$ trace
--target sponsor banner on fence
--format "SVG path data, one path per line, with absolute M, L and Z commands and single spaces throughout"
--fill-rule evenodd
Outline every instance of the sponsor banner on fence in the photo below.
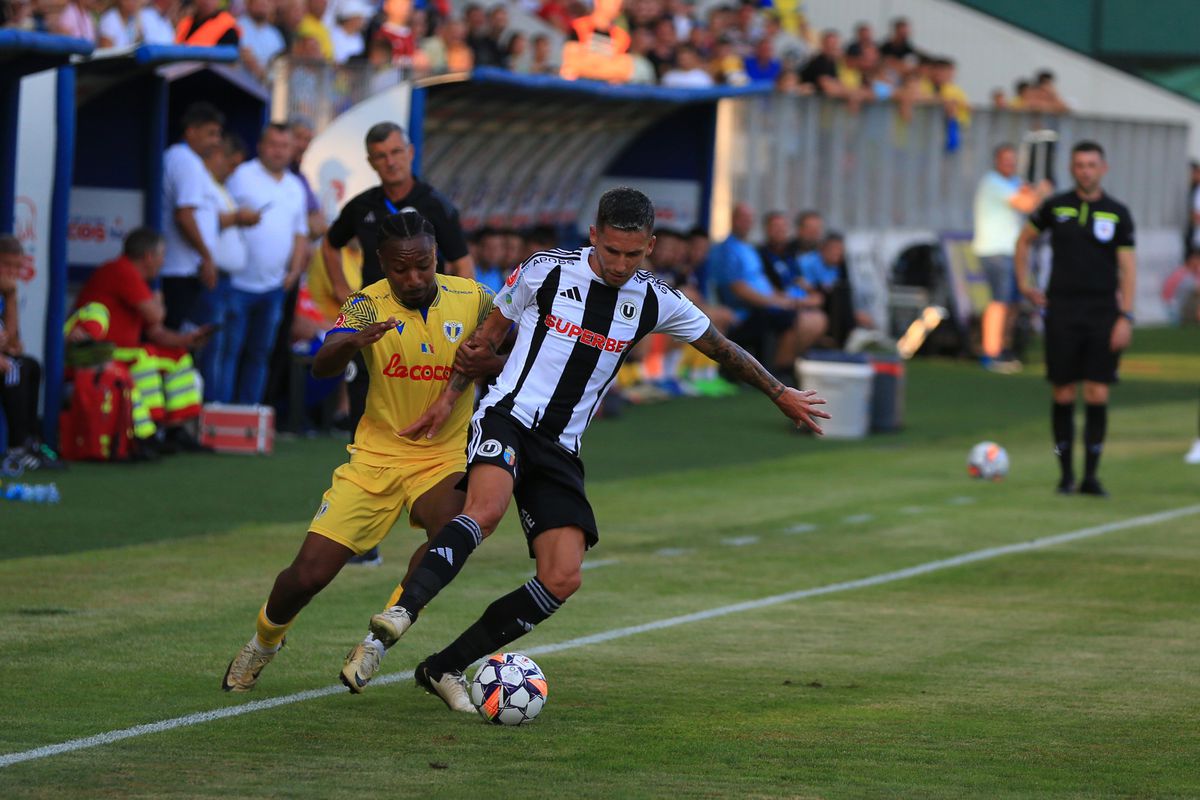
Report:
M 123 240 L 129 232 L 140 225 L 143 218 L 143 192 L 136 190 L 108 188 L 73 187 L 71 191 L 67 229 L 68 247 L 67 253 L 68 263 L 74 266 L 98 266 L 116 257 L 121 253 Z

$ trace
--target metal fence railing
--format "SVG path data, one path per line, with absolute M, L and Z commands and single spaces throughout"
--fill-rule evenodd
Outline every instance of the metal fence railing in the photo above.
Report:
M 300 115 L 312 120 L 315 131 L 320 132 L 339 115 L 357 103 L 402 81 L 407 77 L 404 70 L 394 67 L 377 68 L 365 63 L 354 63 L 338 66 L 319 61 L 298 61 L 280 57 L 272 63 L 270 78 L 271 86 L 271 110 L 273 119 L 288 119 Z
M 771 95 L 728 100 L 732 132 L 727 142 L 730 198 L 751 203 L 759 212 L 771 209 L 794 212 L 807 208 L 820 209 L 832 226 L 844 229 L 920 229 L 968 231 L 972 228 L 973 196 L 980 177 L 990 168 L 994 146 L 1002 142 L 1018 143 L 1029 130 L 1053 129 L 1059 135 L 1052 173 L 1060 187 L 1070 185 L 1068 165 L 1071 144 L 1093 138 L 1106 148 L 1110 170 L 1104 185 L 1131 208 L 1140 229 L 1182 228 L 1186 214 L 1187 127 L 1184 123 L 1152 122 L 1070 115 L 1052 116 L 977 108 L 968 126 L 959 130 L 955 147 L 941 107 L 918 107 L 906 121 L 892 105 L 871 105 L 853 113 L 845 104 L 814 98 Z

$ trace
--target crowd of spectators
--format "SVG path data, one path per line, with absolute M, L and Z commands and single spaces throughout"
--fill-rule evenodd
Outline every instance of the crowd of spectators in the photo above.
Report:
M 96 41 L 99 47 L 126 47 L 140 43 L 237 44 L 246 69 L 263 81 L 273 60 L 283 55 L 300 62 L 343 64 L 358 62 L 391 74 L 398 68 L 415 75 L 467 71 L 474 67 L 496 67 L 526 74 L 550 74 L 690 88 L 768 83 L 785 93 L 818 95 L 842 99 L 855 108 L 869 102 L 893 102 L 906 117 L 916 104 L 942 104 L 948 116 L 969 123 L 968 97 L 955 81 L 955 59 L 918 48 L 907 19 L 894 18 L 886 35 L 878 37 L 870 24 L 860 22 L 846 42 L 837 30 L 814 31 L 801 12 L 784 13 L 757 0 L 709 6 L 704 12 L 687 0 L 596 0 L 590 7 L 581 0 L 523 0 L 485 5 L 469 2 L 457 16 L 446 0 L 190 0 L 1 0 L 4 26 L 64 34 Z M 1056 113 L 1069 110 L 1048 70 L 1015 82 L 1011 95 L 997 88 L 990 97 L 992 107 Z M 525 24 L 513 24 L 514 14 L 522 14 Z

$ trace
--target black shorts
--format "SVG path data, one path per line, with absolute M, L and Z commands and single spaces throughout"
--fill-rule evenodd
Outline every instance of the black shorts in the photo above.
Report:
M 534 557 L 533 540 L 543 531 L 574 525 L 582 529 L 589 549 L 599 541 L 594 513 L 585 494 L 583 465 L 580 459 L 552 441 L 530 430 L 504 413 L 488 408 L 481 419 L 470 422 L 467 471 L 477 464 L 495 465 L 507 471 L 514 477 L 514 498 L 517 504 L 521 524 L 529 544 L 530 557 Z
M 1063 302 L 1050 299 L 1045 318 L 1045 347 L 1046 377 L 1054 386 L 1086 381 L 1107 384 L 1117 383 L 1120 353 L 1112 351 L 1110 343 L 1112 331 L 1118 317 L 1118 308 L 1109 304 Z

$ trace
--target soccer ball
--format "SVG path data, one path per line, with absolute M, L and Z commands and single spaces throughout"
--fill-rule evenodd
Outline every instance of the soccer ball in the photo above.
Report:
M 502 725 L 519 725 L 533 719 L 540 713 L 547 697 L 547 681 L 537 664 L 531 659 L 521 653 L 503 653 L 488 657 L 476 672 L 470 688 L 471 700 L 482 717 L 490 723 Z
M 996 481 L 1000 480 L 1007 475 L 1009 468 L 1009 459 L 1006 450 L 995 442 L 985 441 L 973 446 L 968 458 L 968 472 L 971 477 Z

